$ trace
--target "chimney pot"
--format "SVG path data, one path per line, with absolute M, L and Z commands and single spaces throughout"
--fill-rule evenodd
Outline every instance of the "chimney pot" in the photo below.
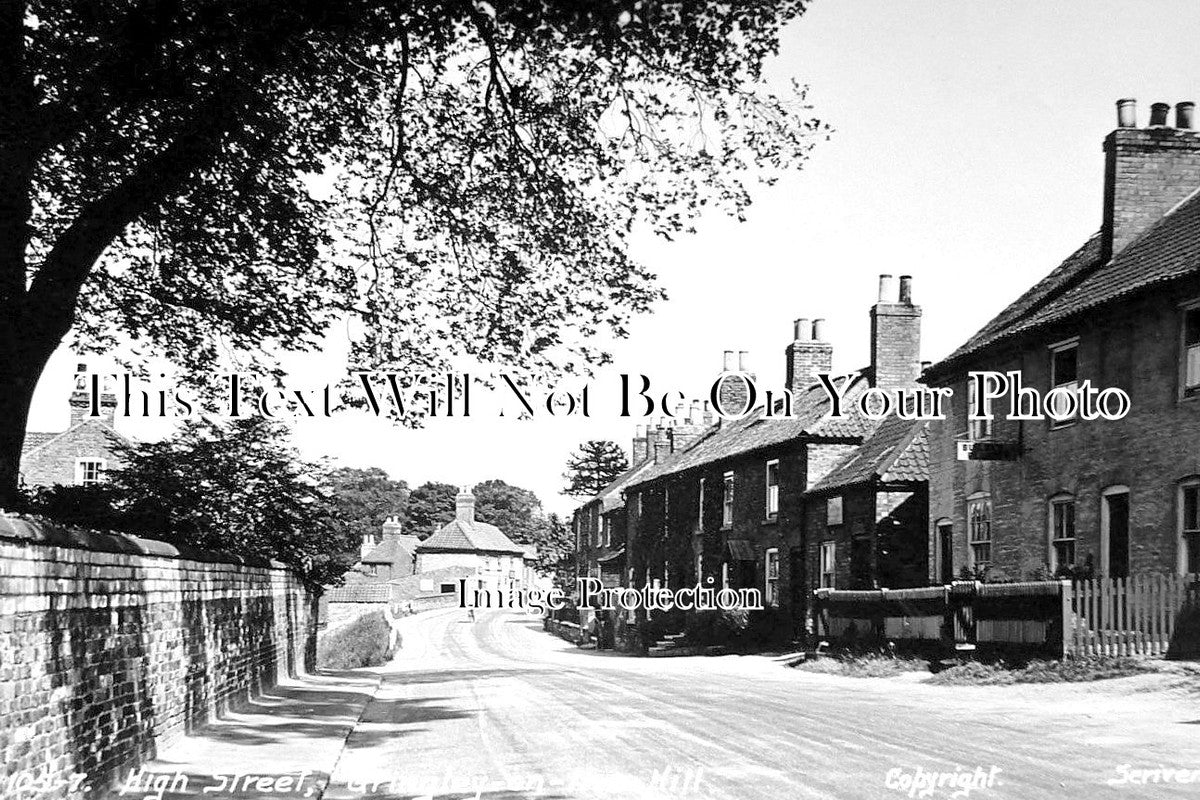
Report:
M 1192 129 L 1195 104 L 1190 101 L 1176 103 L 1176 128 L 1181 129 L 1188 130 Z
M 738 351 L 738 371 L 744 372 L 747 371 L 747 361 L 748 351 Z
M 891 302 L 891 298 L 893 293 L 893 276 L 890 274 L 881 274 L 879 277 L 879 286 L 878 303 L 886 303 Z
M 902 304 L 911 305 L 911 299 L 912 277 L 908 275 L 901 275 L 899 281 L 899 302 Z
M 812 341 L 821 342 L 825 341 L 824 331 L 825 321 L 823 318 L 818 318 L 813 321 L 812 328 Z
M 1116 101 L 1117 111 L 1117 126 L 1123 128 L 1136 128 L 1136 100 L 1131 98 L 1125 98 Z
M 1161 102 L 1151 104 L 1150 127 L 1163 127 L 1167 126 L 1168 120 L 1168 113 L 1171 105 Z
M 805 318 L 800 318 L 795 320 L 794 325 L 794 341 L 805 341 L 809 339 L 812 334 L 812 326 L 809 319 Z
M 725 350 L 723 356 L 724 372 L 732 372 L 735 368 L 735 353 L 731 350 Z

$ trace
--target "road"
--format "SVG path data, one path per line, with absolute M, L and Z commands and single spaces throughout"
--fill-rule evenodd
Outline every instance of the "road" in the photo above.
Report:
M 1081 685 L 998 687 L 945 687 L 925 685 L 916 673 L 895 678 L 857 679 L 791 670 L 759 657 L 641 659 L 583 650 L 543 632 L 537 619 L 498 612 L 484 613 L 472 624 L 458 609 L 424 614 L 403 620 L 403 646 L 351 736 L 332 776 L 327 798 L 477 797 L 493 800 L 525 798 L 692 798 L 710 800 L 942 797 L 1011 798 L 1200 797 L 1200 783 L 1167 785 L 1130 770 L 1165 767 L 1200 771 L 1200 689 L 1181 679 L 1173 683 L 1156 675 Z M 1151 780 L 1146 785 L 1112 784 L 1130 774 Z M 933 773 L 946 776 L 926 794 L 920 790 Z

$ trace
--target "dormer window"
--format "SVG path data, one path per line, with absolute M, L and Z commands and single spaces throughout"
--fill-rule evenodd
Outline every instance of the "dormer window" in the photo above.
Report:
M 1051 404 L 1053 415 L 1051 426 L 1056 428 L 1072 424 L 1078 416 L 1078 404 L 1077 391 L 1079 386 L 1078 379 L 1078 338 L 1052 346 L 1050 350 L 1050 390 L 1061 389 L 1066 391 L 1054 394 Z M 1074 400 L 1068 396 L 1067 392 L 1075 396 Z
M 1184 397 L 1195 397 L 1200 396 L 1200 301 L 1196 301 L 1190 308 L 1185 308 L 1183 316 L 1182 334 L 1183 338 L 1181 371 L 1182 375 L 1182 392 Z

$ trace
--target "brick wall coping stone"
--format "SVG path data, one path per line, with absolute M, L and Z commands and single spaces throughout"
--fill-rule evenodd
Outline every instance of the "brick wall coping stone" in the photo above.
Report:
M 223 563 L 250 567 L 288 569 L 288 565 L 278 561 L 255 556 L 246 556 L 182 545 L 174 545 L 163 541 L 114 532 L 93 531 L 66 527 L 42 518 L 0 514 L 0 541 L 7 540 L 29 545 L 67 548 L 168 558 L 210 563 Z

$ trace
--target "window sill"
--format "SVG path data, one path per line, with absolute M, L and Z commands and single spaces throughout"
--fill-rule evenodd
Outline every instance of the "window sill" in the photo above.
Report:
M 778 516 L 770 516 L 761 521 L 761 525 L 765 526 L 774 525 L 778 524 L 779 521 Z

